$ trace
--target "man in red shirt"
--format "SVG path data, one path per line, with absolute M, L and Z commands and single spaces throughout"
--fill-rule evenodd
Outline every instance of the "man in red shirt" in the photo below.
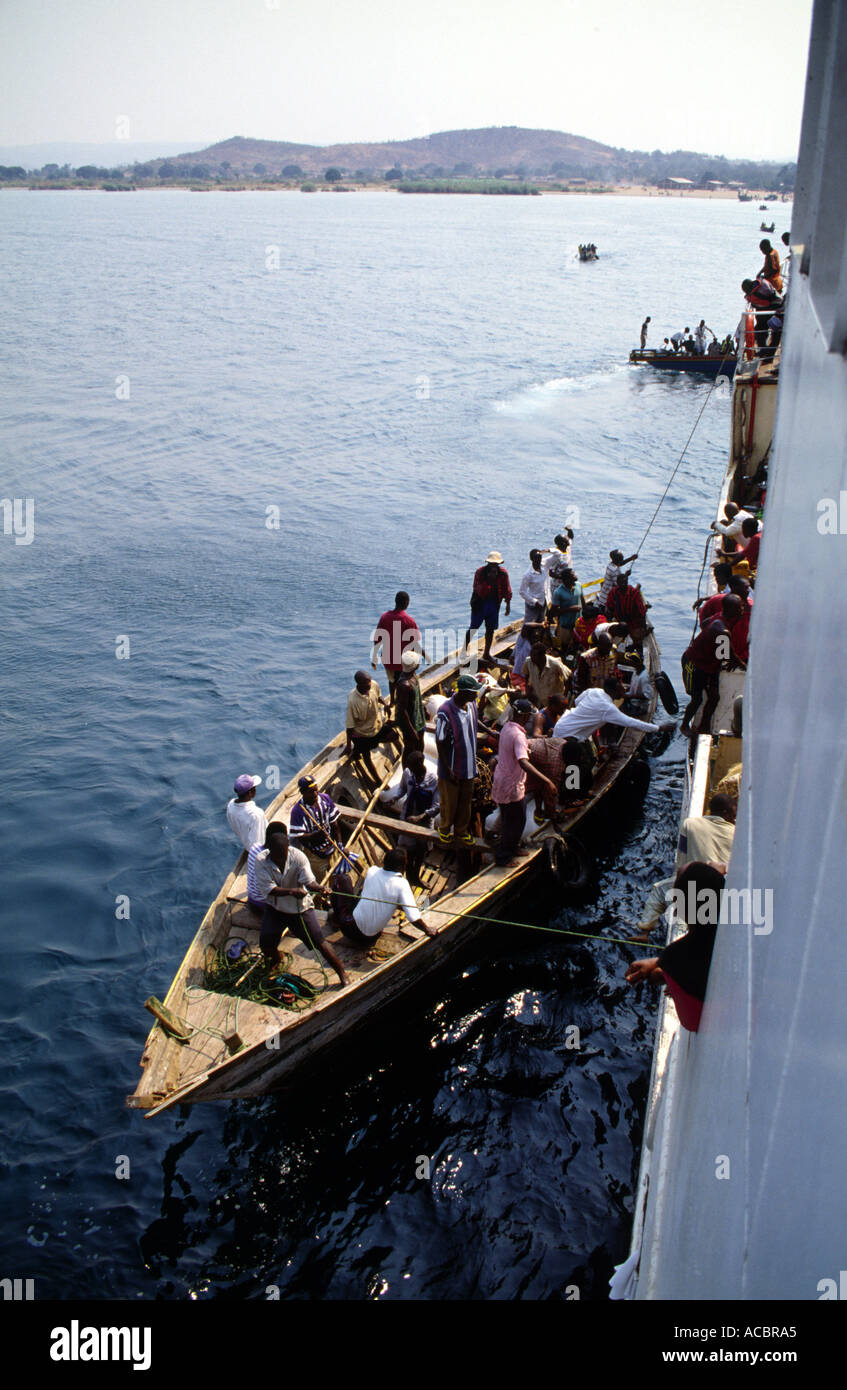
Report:
M 640 651 L 647 628 L 647 607 L 638 586 L 630 586 L 628 574 L 623 572 L 617 575 L 615 583 L 606 601 L 605 611 L 609 622 L 625 624 L 635 647 Z
M 712 716 L 717 706 L 719 695 L 718 679 L 722 664 L 731 656 L 731 643 L 728 627 L 721 617 L 707 624 L 683 654 L 683 667 L 689 661 L 693 669 L 690 687 L 690 701 L 684 713 L 680 731 L 686 738 L 691 736 L 690 722 L 705 696 L 703 711 L 698 727 L 701 731 L 708 732 Z
M 747 560 L 750 573 L 755 576 L 758 562 L 759 548 L 762 534 L 758 523 L 754 518 L 742 522 L 742 536 L 746 543 L 743 547 L 728 554 L 726 558 L 734 567 Z
M 730 665 L 743 664 L 745 667 L 749 659 L 749 635 L 750 607 L 739 594 L 731 593 L 722 602 L 722 619 L 729 631 L 731 650 Z
M 391 698 L 393 703 L 395 683 L 402 673 L 402 653 L 411 648 L 422 655 L 421 634 L 415 621 L 406 610 L 410 601 L 410 595 L 404 591 L 399 591 L 395 596 L 394 608 L 382 613 L 373 635 L 372 669 L 376 669 L 381 653 L 388 680 Z
M 465 638 L 465 649 L 469 646 L 471 634 L 484 624 L 485 632 L 483 659 L 489 660 L 493 637 L 498 624 L 500 603 L 505 601 L 504 617 L 509 615 L 512 593 L 508 574 L 503 565 L 503 556 L 497 551 L 491 551 L 485 564 L 476 570 L 470 602 L 471 613 L 469 626 Z

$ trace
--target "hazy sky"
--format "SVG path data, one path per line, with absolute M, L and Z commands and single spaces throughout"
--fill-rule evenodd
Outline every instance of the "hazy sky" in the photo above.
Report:
M 152 0 L 0 0 L 0 145 L 66 140 L 100 142 L 116 138 L 119 117 L 124 139 L 182 141 L 191 149 L 234 135 L 322 144 L 407 138 L 453 128 L 512 125 L 563 130 L 629 149 L 682 148 L 756 158 L 796 157 L 812 3 L 804 0 L 500 0 Z

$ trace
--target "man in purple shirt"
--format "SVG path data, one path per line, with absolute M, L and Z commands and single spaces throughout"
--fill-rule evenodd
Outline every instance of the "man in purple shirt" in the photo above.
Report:
M 442 844 L 450 844 L 454 838 L 459 845 L 472 846 L 475 841 L 469 830 L 474 782 L 477 774 L 478 719 L 476 697 L 483 688 L 471 675 L 461 675 L 458 680 L 455 693 L 441 705 L 436 717 L 436 743 L 438 751 L 438 787 L 440 806 L 439 838 Z

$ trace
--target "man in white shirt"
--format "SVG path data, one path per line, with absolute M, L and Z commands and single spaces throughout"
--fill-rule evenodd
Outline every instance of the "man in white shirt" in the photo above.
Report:
M 690 817 L 683 821 L 679 842 L 680 867 L 692 862 L 707 862 L 727 866 L 730 858 L 735 830 L 736 805 L 732 798 L 720 792 L 711 798 L 708 816 Z
M 267 821 L 264 811 L 255 803 L 256 789 L 262 782 L 261 777 L 242 774 L 236 780 L 234 786 L 235 796 L 228 803 L 226 809 L 227 820 L 236 837 L 244 850 L 249 851 L 254 844 L 264 842 L 267 831 Z
M 345 936 L 355 945 L 369 949 L 389 923 L 396 910 L 400 907 L 408 920 L 430 936 L 436 935 L 436 929 L 425 922 L 417 906 L 413 890 L 404 876 L 407 862 L 406 851 L 397 847 L 385 855 L 382 867 L 371 866 L 367 871 L 359 899 L 354 904 L 349 875 L 336 873 L 333 880 L 333 911 Z
M 541 552 L 543 557 L 541 568 L 545 583 L 545 601 L 547 605 L 551 604 L 553 592 L 558 585 L 565 570 L 571 567 L 572 555 L 573 529 L 567 527 L 564 534 L 560 534 L 554 537 L 554 549 Z
M 739 543 L 743 543 L 742 525 L 745 520 L 754 520 L 752 514 L 742 509 L 735 503 L 727 502 L 724 509 L 727 522 L 711 522 L 711 528 L 718 531 L 725 536 Z
M 275 826 L 268 833 L 264 848 L 252 857 L 252 875 L 257 897 L 265 903 L 259 939 L 260 948 L 271 969 L 279 968 L 278 947 L 283 931 L 287 930 L 311 949 L 320 953 L 336 973 L 343 987 L 348 983 L 348 978 L 339 959 L 324 937 L 310 890 L 322 895 L 323 891 L 315 880 L 309 861 L 303 852 L 290 846 L 286 831 Z
M 524 575 L 518 592 L 525 602 L 525 622 L 537 623 L 543 620 L 546 606 L 546 578 L 542 568 L 542 551 L 533 548 L 529 555 L 531 567 Z
M 658 725 L 637 719 L 623 713 L 616 703 L 625 695 L 623 683 L 614 678 L 607 678 L 602 688 L 589 688 L 577 697 L 574 707 L 566 712 L 553 728 L 553 738 L 565 738 L 588 739 L 595 730 L 606 724 L 614 724 L 629 728 L 635 728 L 652 733 L 658 730 L 675 727 L 675 722 L 671 720 Z

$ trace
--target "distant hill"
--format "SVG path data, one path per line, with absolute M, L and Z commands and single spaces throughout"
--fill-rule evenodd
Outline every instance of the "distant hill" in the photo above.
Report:
M 565 132 L 509 127 L 489 127 L 443 132 L 405 141 L 320 146 L 235 137 L 208 147 L 168 157 L 166 162 L 183 178 L 194 168 L 233 178 L 260 176 L 280 177 L 286 169 L 297 169 L 307 176 L 323 175 L 327 168 L 338 168 L 345 177 L 383 175 L 390 170 L 429 176 L 464 175 L 577 178 L 653 182 L 672 175 L 697 181 L 708 177 L 725 182 L 733 180 L 763 186 L 779 182 L 778 174 L 787 187 L 793 184 L 793 165 L 770 161 L 734 160 L 689 151 L 643 152 L 620 149 Z M 157 174 L 157 161 L 149 161 L 143 172 Z
M 164 143 L 153 157 L 116 140 L 108 149 L 107 169 L 97 167 L 104 157 L 72 160 L 56 158 L 59 147 L 46 147 L 52 156 L 41 161 L 48 179 L 67 177 L 66 163 L 82 171 L 83 179 L 94 179 L 124 166 L 138 182 L 168 182 L 270 180 L 324 177 L 328 168 L 348 179 L 487 177 L 550 181 L 580 179 L 609 184 L 617 182 L 655 183 L 672 176 L 704 184 L 708 181 L 745 183 L 753 187 L 793 188 L 795 164 L 732 159 L 688 151 L 629 151 L 569 133 L 509 126 L 447 131 L 405 141 L 336 144 L 328 146 L 234 137 L 198 150 L 176 152 Z M 20 166 L 0 176 L 19 178 L 34 167 L 32 146 L 29 158 L 13 160 L 7 150 L 8 163 Z

